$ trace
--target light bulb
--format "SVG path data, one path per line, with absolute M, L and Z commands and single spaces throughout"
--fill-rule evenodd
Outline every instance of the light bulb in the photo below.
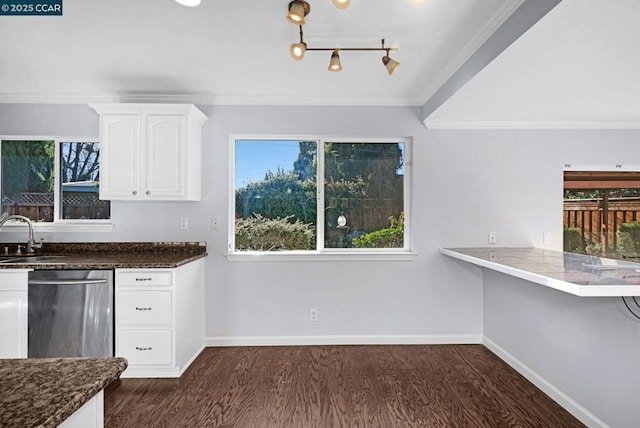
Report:
M 305 4 L 308 6 L 305 2 L 298 0 L 293 0 L 289 5 L 289 11 L 287 15 L 287 20 L 295 25 L 305 25 L 305 15 L 309 13 L 305 9 Z
M 340 9 L 344 9 L 348 8 L 351 2 L 351 0 L 332 0 L 334 6 Z
M 412 0 L 414 4 L 419 5 L 425 5 L 430 0 Z
M 340 60 L 339 54 L 337 49 L 333 51 L 328 69 L 330 71 L 334 72 L 338 72 L 342 70 L 343 69 Z
M 201 0 L 174 0 L 178 3 L 182 5 L 191 7 L 198 6 L 201 2 Z
M 291 44 L 290 49 L 290 54 L 294 60 L 302 60 L 306 51 L 306 44 L 302 42 L 298 42 L 300 43 L 295 43 Z

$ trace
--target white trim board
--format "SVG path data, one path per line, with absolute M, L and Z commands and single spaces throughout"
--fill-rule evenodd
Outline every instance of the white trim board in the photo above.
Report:
M 590 412 L 543 377 L 493 341 L 484 335 L 483 341 L 483 345 L 523 376 L 575 417 L 589 427 L 597 427 L 608 428 L 609 426 Z
M 205 338 L 205 346 L 210 347 L 245 346 L 299 346 L 322 345 L 427 345 L 450 344 L 483 344 L 483 339 L 481 335 L 468 334 L 466 335 L 347 335 L 281 336 L 213 336 Z

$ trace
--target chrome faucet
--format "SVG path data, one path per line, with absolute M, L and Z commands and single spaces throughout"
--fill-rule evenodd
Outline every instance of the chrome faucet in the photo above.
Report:
M 32 254 L 36 251 L 34 250 L 42 247 L 42 242 L 38 243 L 35 242 L 34 234 L 33 225 L 32 221 L 28 218 L 24 216 L 20 215 L 9 215 L 0 219 L 0 230 L 7 221 L 12 220 L 20 220 L 28 224 L 29 235 L 25 251 L 26 254 Z M 20 246 L 17 248 L 20 249 Z

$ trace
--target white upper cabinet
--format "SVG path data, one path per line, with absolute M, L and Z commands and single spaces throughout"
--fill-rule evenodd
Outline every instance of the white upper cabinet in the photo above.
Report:
M 201 200 L 201 128 L 207 117 L 193 105 L 177 104 L 95 104 L 90 106 L 100 114 L 101 160 L 100 199 L 111 200 Z

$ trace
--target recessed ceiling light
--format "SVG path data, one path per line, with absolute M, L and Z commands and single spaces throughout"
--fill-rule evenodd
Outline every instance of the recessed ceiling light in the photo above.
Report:
M 412 0 L 414 4 L 418 5 L 422 5 L 426 4 L 429 0 Z
M 178 3 L 182 5 L 191 7 L 198 6 L 201 2 L 201 0 L 174 0 Z

